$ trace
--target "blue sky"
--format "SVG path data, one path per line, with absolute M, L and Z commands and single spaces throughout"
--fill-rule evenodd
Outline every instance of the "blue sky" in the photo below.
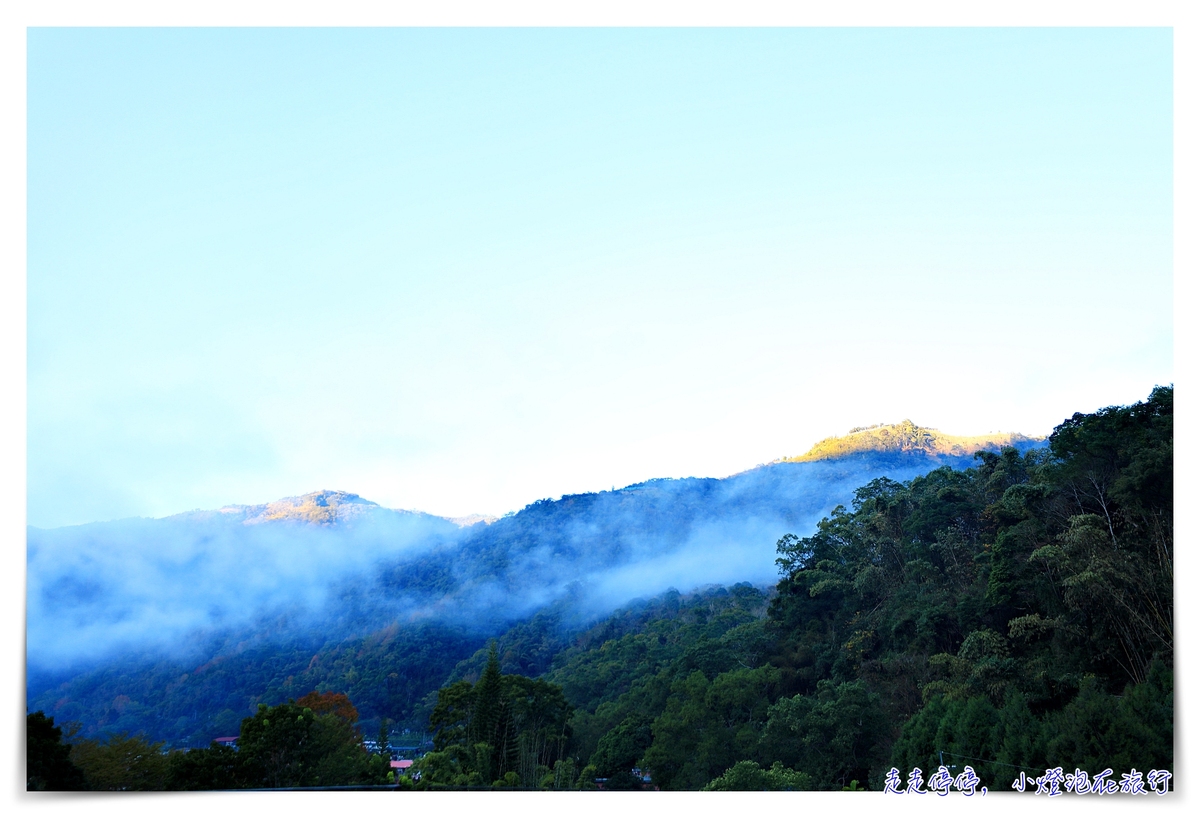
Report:
M 1001 429 L 1043 434 L 1071 413 L 1144 398 L 1154 384 L 1172 382 L 1172 41 L 1169 29 L 690 29 L 686 30 L 32 29 L 28 37 L 28 523 L 42 527 L 268 500 L 322 488 L 351 490 L 382 504 L 443 514 L 502 513 L 542 497 L 618 486 L 655 476 L 723 476 L 806 448 L 856 425 L 907 419 L 962 435 Z

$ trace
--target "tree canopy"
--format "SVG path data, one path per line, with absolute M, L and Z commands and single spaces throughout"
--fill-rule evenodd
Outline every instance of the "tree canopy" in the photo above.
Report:
M 432 748 L 397 785 L 424 788 L 882 789 L 887 771 L 972 766 L 986 785 L 1003 788 L 1016 771 L 1036 775 L 1049 768 L 1173 771 L 1173 388 L 1156 387 L 1145 402 L 1074 415 L 1055 428 L 1044 449 L 980 451 L 969 468 L 939 467 L 911 480 L 870 479 L 820 521 L 810 536 L 785 535 L 775 544 L 780 577 L 774 587 L 715 586 L 684 594 L 673 589 L 572 629 L 554 609 L 526 618 L 472 655 L 483 640 L 453 642 L 462 662 L 432 655 L 422 668 L 412 640 L 403 654 L 373 653 L 363 642 L 338 654 L 354 684 L 365 686 L 372 703 L 441 678 L 437 691 L 406 711 L 432 733 Z M 27 716 L 30 789 L 220 789 L 371 784 L 392 781 L 384 757 L 364 750 L 359 711 L 349 695 L 321 687 L 295 700 L 277 695 L 241 721 L 237 746 L 168 751 L 163 742 L 117 730 L 67 746 L 60 729 L 40 711 Z M 563 507 L 542 503 L 532 516 L 565 514 Z M 354 657 L 371 657 L 370 673 L 358 675 Z M 112 698 L 117 721 L 131 699 Z M 388 721 L 379 722 L 380 747 L 388 745 Z

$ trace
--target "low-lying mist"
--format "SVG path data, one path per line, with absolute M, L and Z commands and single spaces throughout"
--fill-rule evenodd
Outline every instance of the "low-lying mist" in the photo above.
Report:
M 439 517 L 385 509 L 346 494 L 337 514 L 309 503 L 304 509 L 267 507 L 191 513 L 158 520 L 135 519 L 48 530 L 28 529 L 28 662 L 30 678 L 137 656 L 183 657 L 210 649 L 218 633 L 228 644 L 303 636 L 318 644 L 396 625 L 443 623 L 487 637 L 550 604 L 569 602 L 572 623 L 582 626 L 635 598 L 652 596 L 672 587 L 685 591 L 712 584 L 771 583 L 777 578 L 775 544 L 787 532 L 805 536 L 838 504 L 850 504 L 858 487 L 880 475 L 903 481 L 943 464 L 970 465 L 970 458 L 889 455 L 829 461 L 772 464 L 724 479 L 654 480 L 612 491 L 539 501 L 494 523 L 461 528 Z
M 419 557 L 434 548 L 451 546 L 463 537 L 460 528 L 435 516 L 403 513 L 375 507 L 369 513 L 328 526 L 287 519 L 248 524 L 238 515 L 215 513 L 188 514 L 162 519 L 132 519 L 47 530 L 29 528 L 27 556 L 27 653 L 31 670 L 86 664 L 114 655 L 157 650 L 173 654 L 185 652 L 205 634 L 246 628 L 265 615 L 286 611 L 300 624 L 320 626 L 319 618 L 339 603 L 332 593 L 346 581 L 368 577 L 382 565 Z

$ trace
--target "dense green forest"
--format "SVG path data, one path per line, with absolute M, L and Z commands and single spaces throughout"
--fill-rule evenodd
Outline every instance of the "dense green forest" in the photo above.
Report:
M 969 469 L 939 468 L 903 483 L 882 477 L 859 487 L 849 507 L 836 507 L 809 537 L 785 536 L 777 544 L 780 581 L 773 587 L 739 585 L 665 594 L 629 606 L 586 628 L 568 627 L 552 608 L 516 625 L 489 645 L 461 641 L 470 658 L 440 669 L 443 686 L 404 713 L 433 733 L 433 748 L 393 785 L 403 788 L 511 787 L 637 789 L 883 789 L 889 770 L 973 769 L 988 788 L 1005 791 L 1022 772 L 1033 778 L 1054 767 L 1092 772 L 1173 771 L 1173 388 L 1157 387 L 1145 402 L 1073 416 L 1055 428 L 1046 448 L 979 453 Z M 360 730 L 377 726 L 316 708 L 327 689 L 242 719 L 238 751 L 226 747 L 168 753 L 143 736 L 69 743 L 40 713 L 30 715 L 30 786 L 83 787 L 63 761 L 67 757 L 90 787 L 134 789 L 389 783 L 386 765 L 362 749 Z M 167 759 L 161 776 L 119 786 L 96 771 L 98 747 L 141 741 L 143 756 Z M 419 671 L 385 663 L 369 668 L 371 685 L 342 688 L 354 700 L 386 701 L 387 680 Z M 290 743 L 309 752 L 276 776 L 257 760 Z M 343 654 L 351 677 L 357 657 L 380 655 L 363 650 Z M 291 733 L 268 732 L 282 717 Z M 295 694 L 278 688 L 276 702 Z
M 771 463 L 724 479 L 655 479 L 608 491 L 541 500 L 492 523 L 459 530 L 446 520 L 429 530 L 421 515 L 397 513 L 343 492 L 320 492 L 238 512 L 196 512 L 159 520 L 135 520 L 29 532 L 28 708 L 78 725 L 81 738 L 142 732 L 175 747 L 204 746 L 211 737 L 232 734 L 260 702 L 276 703 L 316 689 L 346 692 L 373 731 L 382 717 L 416 729 L 429 716 L 428 694 L 460 676 L 454 666 L 475 654 L 475 672 L 482 668 L 487 642 L 511 630 L 500 658 L 505 672 L 538 677 L 581 631 L 635 597 L 650 597 L 673 585 L 687 589 L 749 580 L 774 584 L 774 541 L 790 530 L 809 531 L 836 504 L 850 501 L 856 488 L 880 475 L 905 480 L 942 465 L 970 466 L 970 456 L 944 455 L 917 447 L 799 463 Z M 246 558 L 259 566 L 251 575 L 270 578 L 267 592 L 227 567 Z M 242 517 L 265 518 L 277 506 L 298 517 L 246 524 Z M 119 650 L 104 650 L 84 634 L 96 634 L 105 645 L 120 633 L 127 634 Z M 67 647 L 83 651 L 66 665 L 45 660 Z M 188 564 L 189 589 L 180 588 L 178 564 Z M 274 566 L 293 552 L 297 558 L 281 576 Z M 167 611 L 174 628 L 159 627 Z M 325 523 L 310 521 L 323 508 Z M 165 565 L 152 555 L 172 554 Z M 97 571 L 92 555 L 108 567 Z
M 144 736 L 117 733 L 104 740 L 87 739 L 63 742 L 63 730 L 39 712 L 27 716 L 29 790 L 214 790 L 379 785 L 395 781 L 383 756 L 366 751 L 357 725 L 358 713 L 346 695 L 313 693 L 274 707 L 260 704 L 254 716 L 243 719 L 236 747 L 215 743 L 203 749 L 167 750 L 162 742 L 152 742 Z

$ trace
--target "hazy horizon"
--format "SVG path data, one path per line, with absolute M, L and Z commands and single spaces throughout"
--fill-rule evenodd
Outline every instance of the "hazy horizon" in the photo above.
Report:
M 342 486 L 322 486 L 291 495 L 251 501 L 232 500 L 216 506 L 201 508 L 180 509 L 156 516 L 140 515 L 102 520 L 92 520 L 60 526 L 28 526 L 50 530 L 55 528 L 85 526 L 96 523 L 119 522 L 124 520 L 147 519 L 162 520 L 186 515 L 190 513 L 218 511 L 227 508 L 244 508 L 261 507 L 283 500 L 295 499 L 328 492 L 355 496 L 383 509 L 425 514 L 452 521 L 474 517 L 498 519 L 521 510 L 528 505 L 542 499 L 561 499 L 566 493 L 551 494 L 548 498 L 531 498 L 522 505 L 496 513 L 469 512 L 458 514 L 441 514 L 418 508 L 386 505 L 350 488 Z M 758 463 L 728 474 L 649 476 L 625 485 L 613 485 L 606 489 L 602 487 L 574 493 L 597 493 L 609 490 L 619 490 L 645 482 L 661 480 L 712 479 L 721 480 L 779 462 L 783 457 L 764 463 Z M 858 427 L 846 431 L 844 435 L 852 434 Z M 1044 435 L 1027 435 L 1032 438 L 1046 437 Z

